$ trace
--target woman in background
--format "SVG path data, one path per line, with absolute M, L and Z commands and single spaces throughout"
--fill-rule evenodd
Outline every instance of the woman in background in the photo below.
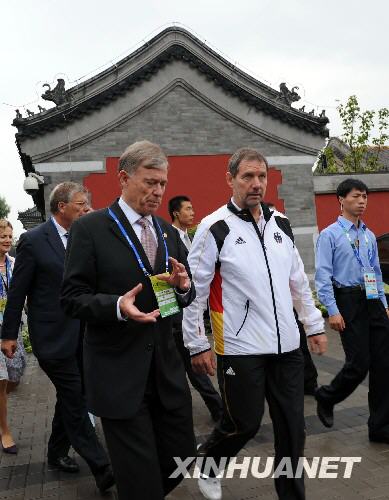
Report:
M 14 357 L 11 359 L 6 358 L 0 350 L 0 437 L 2 450 L 6 453 L 16 454 L 18 450 L 8 426 L 7 415 L 7 396 L 9 392 L 17 386 L 24 371 L 26 360 L 26 355 L 23 344 L 21 329 L 20 330 L 18 340 L 18 347 Z M 12 243 L 13 231 L 12 225 L 6 219 L 0 219 L 0 332 L 6 302 L 8 289 L 12 275 L 14 260 L 8 253 L 11 248 Z

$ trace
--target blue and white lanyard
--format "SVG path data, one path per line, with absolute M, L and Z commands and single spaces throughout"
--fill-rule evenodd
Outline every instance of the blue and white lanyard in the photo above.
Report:
M 355 243 L 352 241 L 348 231 L 347 230 L 340 220 L 338 220 L 339 225 L 341 226 L 346 236 L 349 241 L 352 248 L 355 256 L 357 260 L 361 267 L 362 269 L 364 266 L 360 257 L 359 250 L 359 246 L 357 250 Z M 366 234 L 366 232 L 364 228 L 362 228 L 366 245 L 370 267 L 373 268 L 373 258 L 371 250 L 369 246 L 369 240 Z M 357 229 L 357 233 L 358 235 L 358 231 Z
M 124 227 L 114 212 L 109 208 L 108 211 L 113 220 L 115 221 L 126 240 L 133 251 L 136 258 L 141 269 L 147 278 L 151 276 L 151 275 L 147 270 L 134 244 L 128 235 Z M 167 246 L 165 239 L 163 236 L 162 230 L 157 220 L 155 218 L 155 222 L 157 226 L 163 242 L 165 249 L 165 261 L 166 271 L 168 274 L 169 270 L 168 262 L 169 258 Z
M 0 297 L 5 297 L 8 290 L 11 278 L 11 265 L 9 260 L 6 255 L 5 259 L 6 275 L 6 282 L 4 279 L 3 274 L 1 274 L 0 285 Z

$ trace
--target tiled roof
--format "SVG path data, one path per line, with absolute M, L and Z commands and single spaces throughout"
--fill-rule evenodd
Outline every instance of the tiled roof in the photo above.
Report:
M 131 54 L 110 68 L 82 83 L 66 91 L 67 102 L 27 118 L 16 118 L 13 123 L 18 129 L 18 139 L 44 134 L 49 131 L 66 126 L 70 122 L 76 120 L 101 108 L 141 83 L 154 77 L 161 68 L 173 61 L 184 61 L 224 90 L 255 108 L 293 126 L 324 137 L 328 136 L 328 118 L 324 116 L 316 116 L 293 108 L 282 102 L 281 93 L 266 85 L 240 70 L 214 51 L 188 31 L 177 27 L 169 27 Z M 115 72 L 121 76 L 115 78 Z M 155 51 L 155 45 L 160 48 Z

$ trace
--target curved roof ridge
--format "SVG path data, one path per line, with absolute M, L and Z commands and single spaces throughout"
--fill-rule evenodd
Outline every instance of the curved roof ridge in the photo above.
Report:
M 254 107 L 296 127 L 305 129 L 314 134 L 324 136 L 328 136 L 327 124 L 329 119 L 324 116 L 315 116 L 293 108 L 280 100 L 281 93 L 256 79 L 226 59 L 186 29 L 178 26 L 169 26 L 161 31 L 140 47 L 110 67 L 65 91 L 66 102 L 29 118 L 15 119 L 13 124 L 18 127 L 18 131 L 21 137 L 44 133 L 49 130 L 63 126 L 67 123 L 104 106 L 130 90 L 144 80 L 149 80 L 164 66 L 174 60 L 182 61 L 193 67 L 227 92 Z

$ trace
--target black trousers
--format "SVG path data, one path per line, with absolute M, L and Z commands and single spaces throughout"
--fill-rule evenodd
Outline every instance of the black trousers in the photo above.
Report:
M 304 390 L 312 392 L 317 386 L 318 373 L 313 361 L 311 354 L 308 347 L 307 338 L 304 328 L 301 322 L 296 318 L 299 330 L 300 336 L 300 348 L 302 352 L 304 359 Z
M 183 361 L 186 373 L 192 385 L 199 393 L 210 412 L 213 419 L 217 421 L 220 417 L 222 413 L 222 401 L 220 396 L 214 387 L 211 380 L 208 375 L 204 375 L 195 373 L 192 368 L 191 357 L 189 351 L 185 346 L 183 340 L 182 332 L 181 328 L 174 327 L 173 332 L 177 348 Z
M 195 457 L 195 439 L 193 430 L 192 409 L 189 390 L 188 394 L 188 404 L 178 408 L 167 410 L 162 404 L 158 396 L 155 383 L 153 370 L 151 369 L 142 405 L 136 415 L 130 419 L 109 419 L 102 417 L 101 420 L 112 465 L 118 493 L 118 500 L 161 500 L 181 482 L 184 476 L 180 475 L 174 479 L 169 477 L 176 469 L 177 465 L 173 457 L 180 457 L 182 461 L 189 457 Z
M 224 405 L 223 417 L 209 438 L 198 451 L 200 456 L 213 457 L 217 464 L 222 457 L 235 457 L 249 439 L 255 436 L 259 429 L 264 411 L 265 397 L 268 403 L 274 430 L 275 442 L 275 455 L 274 468 L 278 465 L 283 457 L 289 457 L 295 472 L 299 458 L 303 456 L 305 439 L 303 376 L 303 357 L 299 348 L 297 350 L 279 355 L 247 356 L 218 356 L 218 378 Z M 305 500 L 304 478 L 275 478 L 275 485 L 279 500 Z
M 74 356 L 70 358 L 55 360 L 38 360 L 41 367 L 55 386 L 57 399 L 52 424 L 52 432 L 48 444 L 48 451 L 47 455 L 49 460 L 68 455 L 70 445 L 86 461 L 94 474 L 105 468 L 109 463 L 108 457 L 98 439 L 89 417 L 84 396 L 78 359 Z
M 389 395 L 387 384 L 389 369 L 389 320 L 382 302 L 378 299 L 367 300 L 364 291 L 354 291 L 346 294 L 336 293 L 336 302 L 339 310 L 344 319 L 346 327 L 340 336 L 345 354 L 345 364 L 329 385 L 323 386 L 319 389 L 317 396 L 322 402 L 334 405 L 346 399 L 369 374 L 369 393 L 368 398 L 370 414 L 368 425 L 370 437 L 389 439 Z

